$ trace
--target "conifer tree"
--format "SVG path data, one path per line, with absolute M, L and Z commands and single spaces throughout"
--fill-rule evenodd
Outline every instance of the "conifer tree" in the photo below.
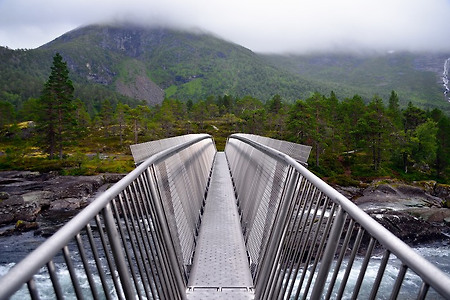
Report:
M 73 103 L 74 97 L 74 88 L 72 82 L 69 78 L 69 73 L 66 62 L 64 62 L 62 56 L 57 52 L 53 58 L 53 64 L 51 68 L 51 73 L 48 80 L 45 84 L 39 102 L 40 110 L 37 124 L 38 130 L 41 134 L 40 144 L 45 150 L 49 154 L 49 158 L 54 158 L 57 152 L 60 159 L 63 157 L 63 147 L 65 143 L 71 139 L 75 127 L 75 123 L 74 113 L 75 107 Z
M 359 121 L 358 125 L 362 134 L 365 138 L 363 142 L 372 155 L 372 163 L 375 171 L 380 169 L 383 158 L 384 151 L 389 147 L 389 141 L 388 137 L 390 125 L 382 99 L 376 95 L 375 95 L 370 103 L 368 104 L 366 113 L 364 115 Z

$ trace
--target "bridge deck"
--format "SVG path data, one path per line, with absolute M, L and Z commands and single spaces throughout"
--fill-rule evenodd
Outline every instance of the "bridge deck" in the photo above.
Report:
M 187 293 L 188 299 L 253 299 L 254 295 L 250 289 L 253 285 L 240 224 L 232 183 L 224 152 L 218 152 L 214 163 L 212 175 L 199 234 L 192 268 L 189 281 L 189 288 Z

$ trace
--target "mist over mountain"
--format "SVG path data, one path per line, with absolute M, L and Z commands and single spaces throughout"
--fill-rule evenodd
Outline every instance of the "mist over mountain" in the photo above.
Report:
M 12 50 L 0 47 L 0 97 L 24 101 L 30 97 L 38 97 L 43 84 L 48 77 L 53 54 L 59 52 L 67 62 L 74 82 L 78 97 L 96 109 L 103 98 L 131 103 L 144 102 L 151 105 L 160 103 L 165 97 L 196 101 L 207 97 L 228 94 L 238 97 L 249 95 L 265 101 L 277 93 L 286 101 L 302 100 L 315 92 L 328 94 L 333 90 L 341 99 L 358 94 L 369 100 L 376 93 L 386 100 L 392 89 L 398 92 L 401 104 L 405 105 L 410 101 L 422 107 L 431 108 L 437 107 L 450 114 L 449 102 L 444 99 L 442 79 L 444 64 L 450 53 L 420 53 L 352 54 L 334 53 L 287 56 L 258 54 L 236 44 L 226 41 L 208 33 L 178 30 L 161 27 L 147 27 L 128 24 L 92 25 L 75 29 L 36 49 L 30 50 Z
M 302 55 L 275 55 L 265 56 L 268 61 L 279 67 L 317 82 L 322 82 L 326 85 L 337 85 L 344 90 L 356 89 L 359 94 L 367 98 L 377 94 L 386 100 L 389 96 L 390 91 L 394 90 L 400 95 L 400 104 L 405 107 L 410 101 L 422 107 L 429 108 L 437 107 L 450 112 L 450 98 L 443 93 L 449 88 L 444 85 L 448 70 L 444 70 L 446 62 L 450 56 L 450 53 L 426 52 L 418 53 L 402 52 L 377 53 L 354 54 L 338 53 L 326 53 Z

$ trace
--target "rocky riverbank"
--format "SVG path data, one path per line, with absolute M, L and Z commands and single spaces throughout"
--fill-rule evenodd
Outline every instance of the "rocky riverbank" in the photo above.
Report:
M 88 204 L 100 193 L 122 178 L 124 174 L 105 174 L 94 176 L 61 176 L 51 173 L 42 174 L 35 172 L 9 171 L 0 173 L 0 235 L 9 235 L 32 230 L 39 235 L 47 236 L 52 234 L 65 222 Z M 417 244 L 426 243 L 448 239 L 450 230 L 450 193 L 450 186 L 441 184 L 431 181 L 408 184 L 393 180 L 378 180 L 358 187 L 334 187 L 353 201 L 361 208 L 396 235 L 409 244 Z
M 102 192 L 121 179 L 125 175 L 119 174 L 105 174 L 93 176 L 60 176 L 54 173 L 50 173 L 42 174 L 37 172 L 15 171 L 7 171 L 5 172 L 0 172 L 0 235 L 8 235 L 23 231 L 35 230 L 35 234 L 41 234 L 46 236 L 50 235 L 62 224 L 91 202 L 98 193 Z
M 359 187 L 334 187 L 350 199 L 373 218 L 405 242 L 411 245 L 449 240 L 450 232 L 450 186 L 436 183 L 435 181 L 426 181 L 407 184 L 394 180 L 376 180 L 369 184 Z

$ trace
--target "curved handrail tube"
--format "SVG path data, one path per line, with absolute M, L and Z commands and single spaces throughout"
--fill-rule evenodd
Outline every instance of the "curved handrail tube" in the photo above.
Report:
M 290 167 L 301 175 L 303 181 L 311 184 L 324 196 L 340 207 L 345 213 L 365 230 L 374 239 L 389 252 L 393 254 L 408 268 L 415 272 L 427 284 L 433 288 L 444 297 L 450 298 L 450 277 L 434 265 L 418 254 L 414 250 L 377 222 L 348 199 L 315 175 L 291 157 L 279 151 L 256 142 L 240 134 L 234 134 L 229 136 L 229 141 L 234 139 L 248 145 L 266 155 L 272 159 L 282 163 Z M 258 281 L 255 281 L 256 299 L 265 298 L 263 293 L 257 291 L 266 287 L 258 286 Z M 312 298 L 321 296 L 323 287 L 317 287 L 311 296 Z M 284 251 L 283 245 L 269 245 L 266 247 L 275 247 L 280 251 Z M 298 194 L 302 193 L 301 189 L 298 182 L 292 184 L 297 186 Z M 325 246 L 333 247 L 330 253 L 334 253 L 333 251 L 338 245 Z M 292 200 L 288 199 L 283 205 L 289 205 Z M 342 232 L 343 227 L 334 232 Z M 275 261 L 271 264 L 279 264 L 279 261 Z M 238 181 L 240 178 L 233 178 Z M 297 211 L 300 204 L 297 204 Z M 292 214 L 293 219 L 296 214 Z
M 147 159 L 135 169 L 110 188 L 100 195 L 90 204 L 69 221 L 53 235 L 26 257 L 15 265 L 7 274 L 0 278 L 0 299 L 6 299 L 20 289 L 23 284 L 28 282 L 39 270 L 55 257 L 61 250 L 66 245 L 76 236 L 111 203 L 111 201 L 117 197 L 126 189 L 133 185 L 140 176 L 147 173 L 151 166 L 157 164 L 199 142 L 210 139 L 215 154 L 215 147 L 211 136 L 207 134 L 198 134 L 193 136 L 190 140 L 155 154 Z M 178 279 L 178 289 L 186 289 L 184 280 L 180 274 Z M 184 299 L 184 290 L 178 296 Z
M 450 300 L 450 278 L 360 209 L 356 205 L 308 170 L 295 159 L 261 142 L 258 136 L 234 134 L 229 137 L 225 151 L 233 181 L 255 289 L 255 299 L 281 299 L 292 298 L 315 299 L 341 297 L 348 288 L 353 292 L 352 299 L 356 299 L 361 290 L 374 249 L 383 248 L 384 252 L 376 278 L 370 288 L 370 299 L 374 299 L 380 290 L 391 253 L 402 262 L 391 291 L 390 298 L 397 298 L 409 269 L 421 278 L 422 282 L 417 298 L 422 300 L 430 287 Z M 101 195 L 0 279 L 0 299 L 7 299 L 27 282 L 30 295 L 38 294 L 33 277 L 46 266 L 56 293 L 61 296 L 61 288 L 56 280 L 54 259 L 62 249 L 71 277 L 76 277 L 69 251 L 69 243 L 75 240 L 80 253 L 85 272 L 89 273 L 89 264 L 82 246 L 82 231 L 86 230 L 92 252 L 97 252 L 90 223 L 95 221 L 107 265 L 94 257 L 98 272 L 108 271 L 112 281 L 105 282 L 105 274 L 100 275 L 106 298 L 110 298 L 109 291 L 113 286 L 117 298 L 185 299 L 187 281 L 198 228 L 216 150 L 211 136 L 203 134 L 180 137 L 163 143 L 157 153 L 148 158 L 125 177 Z M 353 288 L 347 283 L 358 253 L 365 257 L 359 268 L 358 279 Z M 72 286 L 78 298 L 83 296 L 77 278 L 72 278 Z M 88 274 L 90 293 L 95 296 L 98 290 L 92 277 Z M 179 140 L 179 145 L 166 148 Z

